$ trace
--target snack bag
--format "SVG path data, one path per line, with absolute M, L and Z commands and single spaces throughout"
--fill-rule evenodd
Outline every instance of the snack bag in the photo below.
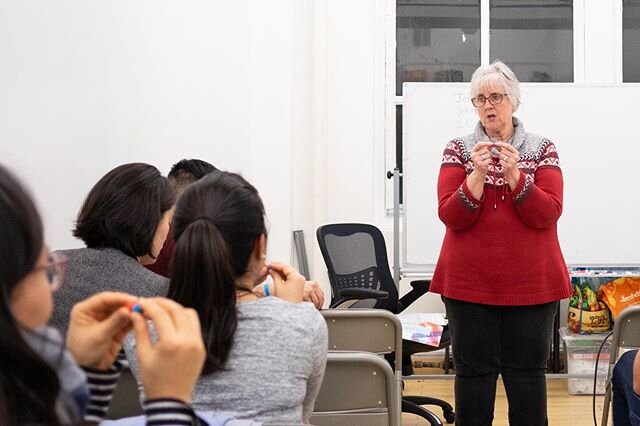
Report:
M 573 333 L 601 333 L 609 330 L 611 324 L 609 311 L 604 303 L 598 300 L 596 293 L 586 282 L 580 283 L 572 283 L 573 291 L 569 302 L 567 326 Z
M 621 311 L 625 308 L 632 305 L 640 304 L 640 278 L 634 277 L 622 277 L 609 282 L 598 289 L 598 296 L 604 301 L 611 311 L 614 321 Z

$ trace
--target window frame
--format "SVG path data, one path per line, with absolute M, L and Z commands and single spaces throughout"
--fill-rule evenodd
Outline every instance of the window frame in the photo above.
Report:
M 396 166 L 396 156 L 398 141 L 396 135 L 402 125 L 396 121 L 396 107 L 402 108 L 403 100 L 402 95 L 396 95 L 396 0 L 386 0 L 385 12 L 387 17 L 386 31 L 386 45 L 385 52 L 386 56 L 385 85 L 386 100 L 385 115 L 385 171 L 393 171 Z M 565 84 L 582 84 L 588 82 L 585 70 L 589 66 L 585 49 L 588 36 L 594 36 L 593 30 L 588 34 L 586 26 L 587 20 L 598 15 L 597 11 L 588 15 L 585 5 L 588 0 L 573 0 L 573 82 Z M 612 18 L 611 23 L 613 30 L 614 48 L 612 52 L 614 57 L 611 83 L 622 83 L 622 0 L 609 0 Z M 486 65 L 490 63 L 490 0 L 480 0 L 480 65 Z M 388 178 L 385 185 L 384 204 L 387 217 L 393 215 L 394 207 L 393 180 Z M 436 81 L 428 84 L 438 84 Z

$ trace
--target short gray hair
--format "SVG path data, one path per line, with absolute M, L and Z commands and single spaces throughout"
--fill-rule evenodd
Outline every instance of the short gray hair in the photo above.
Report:
M 519 82 L 512 70 L 503 62 L 496 60 L 492 64 L 478 67 L 471 77 L 470 97 L 474 97 L 481 87 L 497 83 L 502 84 L 514 107 L 514 111 L 518 109 L 521 100 Z

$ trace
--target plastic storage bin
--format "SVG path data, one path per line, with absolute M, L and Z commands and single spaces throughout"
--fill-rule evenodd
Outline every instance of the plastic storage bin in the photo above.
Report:
M 576 334 L 572 332 L 565 327 L 559 328 L 559 334 L 565 344 L 565 352 L 567 360 L 568 384 L 568 390 L 569 394 L 576 395 L 586 394 L 593 395 L 594 376 L 596 363 L 596 358 L 601 344 L 607 334 Z M 609 339 L 602 348 L 598 362 L 598 376 L 596 384 L 596 394 L 604 394 L 606 389 L 606 380 L 607 376 L 609 359 L 611 350 L 611 340 Z

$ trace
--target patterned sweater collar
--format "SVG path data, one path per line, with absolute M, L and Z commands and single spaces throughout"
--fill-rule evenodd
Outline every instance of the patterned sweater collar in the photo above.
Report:
M 516 117 L 512 117 L 515 132 L 511 144 L 517 149 L 521 156 L 526 155 L 530 155 L 535 156 L 545 138 L 526 132 L 522 121 Z M 490 137 L 486 133 L 480 121 L 478 121 L 473 134 L 470 134 L 463 138 L 465 146 L 468 152 L 470 152 L 475 144 L 480 141 L 489 141 Z

